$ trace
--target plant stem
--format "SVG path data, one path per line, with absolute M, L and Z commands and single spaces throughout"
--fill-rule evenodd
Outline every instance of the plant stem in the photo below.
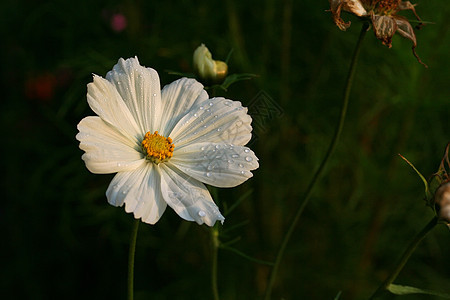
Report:
M 435 216 L 416 236 L 411 242 L 393 269 L 390 274 L 382 284 L 378 288 L 370 298 L 370 299 L 374 299 L 379 296 L 386 291 L 390 284 L 392 284 L 399 274 L 409 259 L 411 255 L 419 244 L 423 239 L 437 224 L 438 218 Z
M 127 299 L 129 300 L 133 300 L 134 294 L 134 267 L 135 253 L 137 237 L 138 230 L 140 221 L 139 219 L 135 219 L 134 221 L 130 239 L 129 253 L 128 266 L 128 283 L 127 281 L 128 290 Z
M 219 300 L 218 286 L 217 281 L 217 276 L 218 254 L 219 243 L 218 234 L 218 230 L 215 226 L 211 228 L 212 252 L 212 260 L 211 275 L 211 279 L 212 289 L 214 300 Z
M 312 179 L 304 195 L 303 200 L 294 217 L 294 218 L 285 234 L 277 254 L 276 259 L 269 278 L 268 285 L 266 289 L 265 300 L 269 300 L 271 297 L 272 290 L 283 255 L 290 238 L 297 224 L 300 217 L 309 201 L 311 194 L 325 167 L 335 149 L 341 134 L 345 120 L 347 111 L 350 93 L 356 69 L 357 60 L 361 47 L 362 41 L 368 28 L 368 24 L 364 23 L 362 28 L 355 48 L 350 66 L 344 91 L 342 108 L 341 109 L 340 118 L 335 133 L 324 158 Z

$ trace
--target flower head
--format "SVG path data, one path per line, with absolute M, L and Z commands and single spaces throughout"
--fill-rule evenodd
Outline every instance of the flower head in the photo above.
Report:
M 88 84 L 87 100 L 90 106 L 97 115 L 84 118 L 78 125 L 79 132 L 76 137 L 80 142 L 80 148 L 85 151 L 82 158 L 90 172 L 98 174 L 116 173 L 106 192 L 109 203 L 115 206 L 125 205 L 126 212 L 133 212 L 136 218 L 141 218 L 143 222 L 153 224 L 157 222 L 168 205 L 182 218 L 211 226 L 218 220 L 223 222 L 224 218 L 219 211 L 204 183 L 219 187 L 233 187 L 242 183 L 252 176 L 251 170 L 258 168 L 258 160 L 253 151 L 244 146 L 251 138 L 251 118 L 240 102 L 221 98 L 209 98 L 202 85 L 194 79 L 182 78 L 160 89 L 159 76 L 155 70 L 141 66 L 137 58 L 121 59 L 104 78 L 95 75 L 92 83 Z
M 407 19 L 396 14 L 403 10 L 411 10 L 419 21 L 421 21 L 415 10 L 414 5 L 408 1 L 394 0 L 329 0 L 332 14 L 334 21 L 339 28 L 345 31 L 350 25 L 350 21 L 344 22 L 341 17 L 341 11 L 345 11 L 362 18 L 367 18 L 372 24 L 376 36 L 387 47 L 391 48 L 393 35 L 397 32 L 402 36 L 408 39 L 413 43 L 412 50 L 414 55 L 421 64 L 423 64 L 419 57 L 415 51 L 417 44 L 415 33 L 411 25 Z
M 219 84 L 223 82 L 227 75 L 228 71 L 228 67 L 226 63 L 222 61 L 212 59 L 212 54 L 204 44 L 201 44 L 194 52 L 193 56 L 193 60 L 194 70 L 199 79 L 206 84 Z

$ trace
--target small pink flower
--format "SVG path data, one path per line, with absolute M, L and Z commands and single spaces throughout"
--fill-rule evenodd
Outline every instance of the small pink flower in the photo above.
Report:
M 127 21 L 126 17 L 123 14 L 119 13 L 115 13 L 117 14 L 113 14 L 110 20 L 111 27 L 113 31 L 118 32 L 118 33 L 123 31 L 127 26 Z

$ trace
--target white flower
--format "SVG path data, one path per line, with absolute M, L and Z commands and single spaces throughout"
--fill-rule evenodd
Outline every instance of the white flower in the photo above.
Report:
M 258 168 L 258 160 L 253 151 L 244 146 L 251 138 L 251 118 L 240 102 L 218 97 L 210 99 L 200 83 L 193 79 L 182 78 L 160 89 L 159 76 L 155 70 L 141 66 L 136 58 L 120 59 L 111 71 L 103 78 L 94 74 L 93 82 L 88 85 L 87 99 L 90 106 L 97 115 L 84 118 L 78 125 L 79 132 L 76 137 L 80 142 L 80 148 L 85 151 L 82 158 L 90 172 L 98 174 L 116 173 L 106 192 L 109 203 L 115 206 L 125 205 L 126 212 L 133 212 L 135 218 L 141 218 L 143 222 L 153 224 L 157 222 L 168 205 L 182 218 L 211 226 L 218 220 L 223 222 L 224 218 L 203 183 L 219 187 L 233 187 L 242 183 L 252 176 L 251 170 Z

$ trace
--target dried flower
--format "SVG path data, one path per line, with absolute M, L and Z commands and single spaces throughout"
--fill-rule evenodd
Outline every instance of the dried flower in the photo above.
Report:
M 344 31 L 349 27 L 351 22 L 344 22 L 341 17 L 341 11 L 345 11 L 353 14 L 359 17 L 369 19 L 373 27 L 375 35 L 387 47 L 391 48 L 393 35 L 397 32 L 402 36 L 408 39 L 413 43 L 412 50 L 414 55 L 420 63 L 426 66 L 421 60 L 415 51 L 417 44 L 416 37 L 413 28 L 407 19 L 396 14 L 403 10 L 411 10 L 419 21 L 421 21 L 415 10 L 414 5 L 408 1 L 394 0 L 329 0 L 330 4 L 330 9 L 332 13 L 334 21 L 339 28 Z
M 435 197 L 435 201 L 436 209 L 439 219 L 449 224 L 450 224 L 450 182 L 447 182 L 443 184 L 436 190 Z

